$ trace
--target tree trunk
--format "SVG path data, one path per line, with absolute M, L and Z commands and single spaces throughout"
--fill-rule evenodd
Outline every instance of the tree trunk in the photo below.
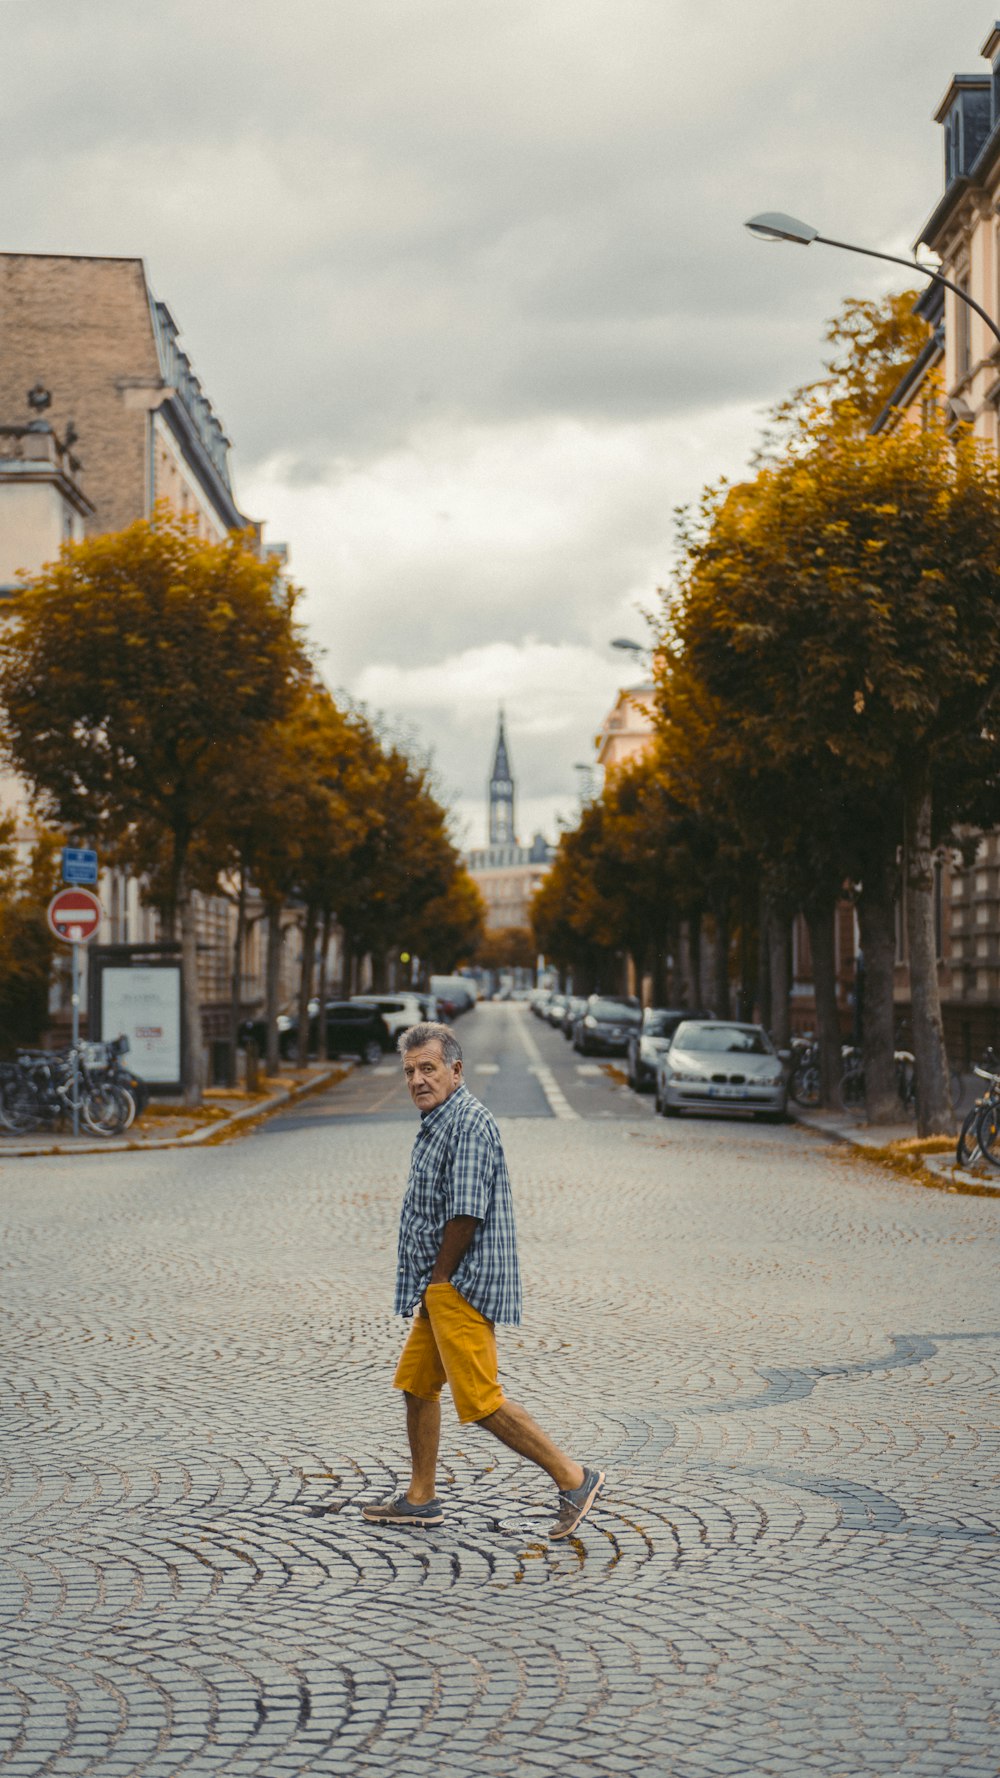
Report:
M 267 950 L 265 988 L 266 1052 L 265 1062 L 267 1075 L 277 1075 L 280 1067 L 280 1055 L 277 1022 L 282 937 L 281 922 L 281 903 L 268 905 L 266 917 L 267 923 Z
M 309 1003 L 312 997 L 315 968 L 315 955 L 318 924 L 318 908 L 311 902 L 307 905 L 303 933 L 298 1012 L 297 1058 L 300 1065 L 308 1061 L 310 1021 Z
M 378 948 L 372 955 L 372 992 L 383 993 L 387 991 L 387 953 Z
M 197 964 L 197 930 L 194 898 L 184 870 L 181 876 L 177 905 L 180 925 L 183 1020 L 182 1059 L 182 1082 L 185 1106 L 196 1107 L 202 1103 L 203 1069 L 201 1014 Z
M 790 1004 L 791 976 L 790 922 L 786 914 L 771 901 L 768 916 L 768 963 L 770 987 L 771 1032 L 777 1048 L 783 1050 L 789 1047 L 791 1032 Z
M 655 1006 L 664 1006 L 669 1004 L 668 967 L 667 962 L 669 938 L 665 935 L 654 943 L 652 954 L 652 1001 Z
M 717 894 L 713 899 L 714 926 L 713 963 L 714 987 L 713 992 L 714 1010 L 718 1018 L 727 1019 L 731 1016 L 729 966 L 730 940 L 728 898 L 725 894 Z
M 895 869 L 887 854 L 874 860 L 865 875 L 857 904 L 860 937 L 864 960 L 864 996 L 862 1050 L 865 1080 L 866 1116 L 870 1124 L 899 1122 L 902 1113 L 898 1095 L 894 1053 L 894 982 L 896 943 L 895 910 Z
M 701 974 L 701 945 L 702 913 L 698 908 L 688 916 L 687 925 L 688 955 L 688 985 L 690 1000 L 690 1011 L 701 1011 L 703 1006 Z
M 767 1031 L 771 1031 L 773 1023 L 773 1007 L 771 990 L 770 949 L 771 903 L 766 890 L 762 884 L 759 895 L 757 977 L 757 1008 L 759 1021 Z
M 816 1028 L 820 1057 L 820 1105 L 827 1108 L 838 1105 L 837 1089 L 842 1072 L 842 1044 L 837 994 L 835 935 L 836 904 L 806 906 L 804 913 L 808 929 L 812 954 L 814 992 L 816 1008 Z
M 325 1009 L 328 997 L 328 971 L 329 949 L 333 919 L 331 910 L 327 909 L 323 912 L 318 992 L 319 1006 L 317 1053 L 319 1061 L 326 1062 L 328 1053 Z
M 955 1121 L 951 1102 L 948 1061 L 945 1052 L 937 970 L 937 950 L 934 914 L 934 871 L 932 841 L 932 801 L 929 772 L 923 762 L 912 774 L 906 790 L 904 871 L 909 954 L 912 1038 L 916 1069 L 917 1127 L 919 1137 L 954 1133 Z
M 229 1021 L 231 1050 L 234 1068 L 239 1044 L 239 1032 L 242 998 L 243 955 L 246 938 L 246 868 L 241 864 L 239 874 L 236 929 L 232 954 L 230 1016 Z

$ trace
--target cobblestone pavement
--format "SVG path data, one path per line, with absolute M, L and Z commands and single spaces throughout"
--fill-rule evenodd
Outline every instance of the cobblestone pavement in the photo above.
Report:
M 395 1778 L 530 1774 L 909 1774 L 985 1778 L 999 1770 L 997 1205 L 917 1190 L 804 1132 L 725 1123 L 531 1115 L 505 1123 L 525 1262 L 528 1318 L 501 1338 L 506 1386 L 576 1453 L 608 1468 L 607 1493 L 576 1540 L 549 1546 L 550 1492 L 543 1478 L 445 1410 L 446 1524 L 436 1532 L 382 1530 L 362 1524 L 358 1507 L 405 1476 L 400 1405 L 388 1384 L 402 1329 L 389 1314 L 395 1220 L 410 1131 L 392 1116 L 320 1117 L 280 1119 L 243 1143 L 205 1151 L 49 1159 L 0 1167 L 4 1371 L 0 1463 L 0 1771 L 4 1774 L 385 1774 Z

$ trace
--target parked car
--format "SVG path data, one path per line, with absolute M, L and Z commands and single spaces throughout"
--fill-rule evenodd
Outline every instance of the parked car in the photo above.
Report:
M 658 1059 L 656 1081 L 656 1109 L 665 1116 L 677 1116 L 687 1109 L 743 1109 L 770 1121 L 782 1121 L 786 1115 L 787 1083 L 781 1060 L 769 1036 L 762 1026 L 717 1020 L 687 1020 L 678 1025 L 668 1048 Z
M 642 1010 L 639 1001 L 633 997 L 593 994 L 587 998 L 584 1010 L 574 1025 L 573 1046 L 581 1054 L 624 1054 L 629 1033 L 640 1024 Z
M 550 999 L 546 1008 L 545 1017 L 548 1023 L 554 1027 L 560 1027 L 563 1017 L 568 1005 L 568 1000 L 566 996 L 561 994 L 554 994 Z
M 355 1055 L 365 1063 L 375 1063 L 394 1046 L 389 1030 L 377 1007 L 368 1000 L 328 1001 L 325 1008 L 327 1055 Z M 279 1053 L 287 1058 L 297 1050 L 298 1021 L 283 1015 L 279 1019 Z M 260 1018 L 244 1021 L 240 1028 L 240 1043 L 244 1046 L 251 1036 L 255 1039 L 262 1054 L 266 1051 L 266 1022 Z M 309 1019 L 309 1050 L 314 1054 L 318 1047 L 319 1013 Z
M 566 1003 L 566 1008 L 562 1018 L 559 1023 L 564 1035 L 568 1040 L 572 1040 L 574 1028 L 577 1020 L 582 1017 L 586 1009 L 586 998 L 582 996 L 571 996 Z
M 437 1001 L 440 1016 L 447 1020 L 458 1016 L 462 1013 L 474 1009 L 478 998 L 477 984 L 470 978 L 458 976 L 435 975 L 430 977 L 430 988 Z
M 655 1090 L 657 1064 L 661 1055 L 669 1048 L 671 1039 L 680 1024 L 685 1021 L 713 1019 L 713 1014 L 683 1009 L 654 1008 L 650 1007 L 643 1011 L 641 1026 L 630 1032 L 627 1042 L 627 1068 L 628 1084 L 636 1092 Z
M 547 1006 L 552 997 L 553 990 L 546 988 L 539 988 L 532 991 L 530 998 L 530 1007 L 533 1014 L 537 1017 L 544 1019 Z
M 402 1032 L 425 1021 L 427 1016 L 424 1012 L 420 997 L 410 991 L 396 994 L 380 994 L 356 995 L 351 997 L 352 1003 L 373 1005 L 377 1007 L 388 1029 L 393 1046 Z

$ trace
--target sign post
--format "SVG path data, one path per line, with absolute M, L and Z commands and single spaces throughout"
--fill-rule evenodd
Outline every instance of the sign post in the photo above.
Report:
M 57 893 L 50 901 L 47 912 L 48 923 L 56 938 L 71 945 L 72 963 L 72 1061 L 73 1083 L 73 1136 L 79 1135 L 79 1030 L 80 984 L 79 950 L 81 943 L 88 943 L 98 932 L 102 910 L 96 895 L 84 887 L 67 887 Z

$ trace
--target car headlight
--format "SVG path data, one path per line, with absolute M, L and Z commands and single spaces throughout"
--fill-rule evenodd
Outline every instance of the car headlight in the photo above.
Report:
M 597 1021 L 594 1016 L 589 1014 L 584 1017 L 583 1022 L 584 1026 L 591 1028 L 596 1028 Z
M 775 1087 L 781 1085 L 783 1078 L 783 1073 L 779 1071 L 769 1076 L 762 1077 L 762 1085 L 769 1087 Z

